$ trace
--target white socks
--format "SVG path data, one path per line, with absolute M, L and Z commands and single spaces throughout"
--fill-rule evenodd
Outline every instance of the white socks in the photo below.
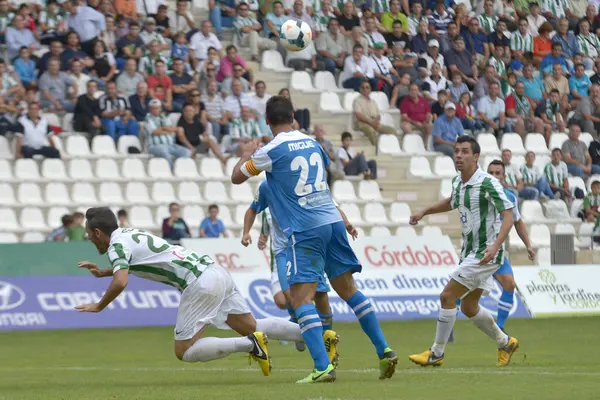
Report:
M 301 334 L 299 325 L 297 324 L 281 318 L 269 317 L 271 318 L 257 319 L 256 322 L 256 331 L 265 333 L 269 339 L 273 339 L 289 341 L 303 342 L 304 340 Z
M 498 326 L 495 321 L 493 317 L 488 311 L 481 307 L 480 307 L 478 313 L 474 317 L 470 318 L 477 327 L 487 335 L 491 338 L 497 342 L 498 348 L 504 347 L 507 343 L 509 338 Z
M 241 352 L 250 352 L 253 348 L 253 343 L 248 337 L 226 338 L 207 337 L 198 339 L 183 355 L 182 361 L 189 362 L 205 362 L 225 357 L 232 353 Z
M 436 330 L 436 334 L 434 343 L 431 349 L 435 356 L 439 356 L 443 355 L 445 347 L 447 343 L 455 322 L 458 310 L 457 308 L 451 309 L 445 309 L 441 308 L 439 315 Z

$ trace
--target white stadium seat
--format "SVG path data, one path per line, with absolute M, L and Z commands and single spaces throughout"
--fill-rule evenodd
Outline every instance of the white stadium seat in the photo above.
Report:
M 66 113 L 63 118 L 62 125 L 62 129 L 66 132 L 74 132 L 73 121 L 74 117 L 74 113 Z
M 113 138 L 107 135 L 100 135 L 94 137 L 92 141 L 92 151 L 95 155 L 107 157 L 117 157 L 118 155 L 116 148 L 115 143 Z
M 214 181 L 210 181 L 205 184 L 204 189 L 204 198 L 211 202 L 220 203 L 228 203 L 229 199 L 224 185 L 222 182 Z
M 48 124 L 49 125 L 57 127 L 61 127 L 61 123 L 59 118 L 57 114 L 51 113 L 42 113 L 42 116 L 47 120 Z
M 525 222 L 546 222 L 547 220 L 543 212 L 540 202 L 536 200 L 526 200 L 521 203 L 520 213 L 522 217 Z
M 7 232 L 3 232 L 5 233 L 0 233 L 0 243 L 3 244 L 9 244 L 18 243 L 19 241 L 17 235 L 13 233 Z
M 168 117 L 173 126 L 177 126 L 178 123 L 180 118 L 181 118 L 181 113 L 177 112 L 173 112 L 169 114 Z
M 45 220 L 41 209 L 37 207 L 26 207 L 21 210 L 21 212 L 19 220 L 21 228 L 28 230 L 45 230 L 48 228 L 45 222 Z M 61 225 L 59 220 L 57 225 Z
M 481 156 L 479 160 L 480 160 L 479 165 L 480 163 L 480 166 L 483 171 L 487 171 L 489 164 L 494 160 L 500 159 L 500 157 L 498 156 L 492 156 L 488 155 L 486 156 Z
M 47 225 L 50 227 L 56 227 L 62 225 L 62 217 L 65 215 L 69 215 L 72 213 L 65 207 L 53 207 L 48 210 L 47 217 Z
M 386 225 L 390 222 L 386 214 L 384 206 L 378 202 L 370 202 L 365 205 L 364 210 L 364 218 L 367 223 L 374 225 Z
M 390 211 L 390 220 L 395 223 L 408 224 L 411 215 L 411 211 L 410 207 L 407 203 L 395 202 L 391 204 Z
M 315 73 L 314 83 L 314 87 L 320 91 L 344 92 L 348 90 L 343 88 L 338 88 L 335 78 L 329 71 L 319 71 Z
M 238 204 L 235 209 L 234 222 L 236 225 L 243 226 L 245 214 L 248 209 L 248 205 Z
M 41 166 L 41 173 L 44 179 L 54 181 L 68 181 L 69 179 L 66 173 L 66 169 L 63 160 L 59 159 L 44 159 Z
M 378 142 L 378 154 L 385 155 L 385 154 L 394 156 L 403 154 L 398 139 L 395 135 L 379 135 Z
M 479 143 L 482 155 L 500 155 L 500 150 L 498 146 L 496 137 L 492 134 L 488 133 L 481 133 L 477 135 L 477 142 Z
M 544 203 L 546 213 L 545 214 L 547 219 L 552 220 L 562 221 L 566 221 L 571 219 L 569 213 L 566 203 L 562 200 L 549 200 Z
M 40 187 L 35 183 L 22 183 L 18 186 L 17 193 L 17 197 L 20 204 L 27 205 L 43 205 L 44 201 L 42 197 Z
M 177 197 L 182 203 L 187 204 L 201 204 L 203 201 L 198 185 L 194 182 L 185 181 L 179 184 Z
M 426 150 L 423 141 L 422 137 L 418 134 L 405 133 L 403 141 L 403 152 L 410 154 L 422 154 L 426 153 Z
M 358 189 L 358 195 L 361 200 L 370 201 L 382 201 L 381 191 L 378 183 L 374 180 L 364 180 L 359 182 Z
M 380 123 L 387 126 L 395 127 L 396 125 L 394 122 L 394 117 L 389 112 L 394 110 L 392 109 L 387 109 L 386 112 L 381 114 L 381 118 Z M 396 129 L 396 133 L 400 132 L 398 131 L 400 130 Z M 397 116 L 395 116 L 396 119 L 400 118 Z
M 579 138 L 579 140 L 586 144 L 587 147 L 589 147 L 590 143 L 594 140 L 593 136 L 590 133 L 586 132 L 582 132 Z
M 294 68 L 285 67 L 282 56 L 278 51 L 272 50 L 267 50 L 262 53 L 261 69 L 266 70 L 271 70 L 277 72 L 292 72 Z
M 333 184 L 332 192 L 334 199 L 338 202 L 355 202 L 358 200 L 355 193 L 354 187 L 351 181 L 347 180 L 336 180 Z
M 45 241 L 45 237 L 42 233 L 34 231 L 30 231 L 24 233 L 21 239 L 21 243 L 38 243 L 43 242 Z
M 57 135 L 53 136 L 54 140 L 54 144 L 56 149 L 58 150 L 60 154 L 63 159 L 67 158 L 71 158 L 70 157 L 66 152 L 64 148 L 62 136 L 55 136 Z
M 154 211 L 155 217 L 155 222 L 157 227 L 162 227 L 163 221 L 165 217 L 166 219 L 169 215 L 168 205 L 161 205 L 157 207 L 156 207 Z
M 340 208 L 344 211 L 350 223 L 357 226 L 365 225 L 361 215 L 359 207 L 355 204 L 351 203 L 343 203 L 345 204 L 340 204 Z
M 33 159 L 19 159 L 15 161 L 14 170 L 14 174 L 18 181 L 39 181 L 40 177 L 38 165 Z
M 143 206 L 133 206 L 129 212 L 129 220 L 132 226 L 142 229 L 148 229 L 148 230 L 157 228 L 156 224 L 151 211 L 149 207 Z
M 592 245 L 592 236 L 594 229 L 594 223 L 589 223 L 585 222 L 580 225 L 579 230 L 579 248 L 590 248 Z
M 348 114 L 348 112 L 341 106 L 340 99 L 337 93 L 331 92 L 324 92 L 320 94 L 319 109 L 324 112 L 339 113 Z
M 90 158 L 91 156 L 88 140 L 87 138 L 81 135 L 73 135 L 66 138 L 66 151 L 69 156 L 76 158 Z
M 506 133 L 502 135 L 501 144 L 501 149 L 510 149 L 513 155 L 518 155 L 516 154 L 525 155 L 526 151 L 523 145 L 523 141 L 520 135 L 516 133 Z
M 451 196 L 452 190 L 452 179 L 444 179 L 441 181 L 440 190 L 440 198 L 447 198 Z
M 120 206 L 125 204 L 123 196 L 120 185 L 114 182 L 103 182 L 100 186 L 98 194 L 100 203 L 107 205 L 111 205 Z
M 570 190 L 573 197 L 574 199 L 575 189 L 579 188 L 585 193 L 583 194 L 587 193 L 586 186 L 582 178 L 574 176 L 570 176 L 566 179 L 568 180 Z
M 94 180 L 94 176 L 91 165 L 90 161 L 86 159 L 73 159 L 69 161 L 68 169 L 70 178 L 75 181 L 79 182 L 86 181 L 90 181 Z
M 414 177 L 421 178 L 435 178 L 435 175 L 432 173 L 429 162 L 427 158 L 422 156 L 415 156 L 411 157 L 409 169 L 409 175 Z
M 94 187 L 91 183 L 85 182 L 78 182 L 73 185 L 71 193 L 71 197 L 74 203 L 79 206 L 84 205 L 88 205 L 92 206 L 97 204 L 98 202 Z
M 425 236 L 425 237 L 434 239 L 437 237 L 443 236 L 443 234 L 440 228 L 440 227 L 433 225 L 425 225 L 422 230 L 421 232 L 421 236 Z
M 152 185 L 151 194 L 153 200 L 155 204 L 169 204 L 176 201 L 176 198 L 173 186 L 170 182 L 157 182 Z
M 524 155 L 520 154 L 516 155 L 513 155 L 511 160 L 511 164 L 515 167 L 514 168 L 520 169 L 526 163 Z
M 434 163 L 434 173 L 438 176 L 445 178 L 452 178 L 457 175 L 457 172 L 452 158 L 447 156 L 436 156 Z
M 252 188 L 248 182 L 245 182 L 239 185 L 230 185 L 230 197 L 234 202 L 238 202 L 250 204 L 254 198 L 254 194 Z
M 10 160 L 14 159 L 14 155 L 12 152 L 12 150 L 8 140 L 5 136 L 0 136 L 0 159 L 6 159 Z
M 148 176 L 147 176 L 143 161 L 138 158 L 127 158 L 123 160 L 121 168 L 123 178 L 127 181 L 137 180 L 138 181 L 143 181 L 148 180 Z
M 13 209 L 9 208 L 0 208 L 0 230 L 7 231 L 17 230 L 18 228 L 17 218 L 15 213 Z
M 568 138 L 567 134 L 563 133 L 553 132 L 550 137 L 549 146 L 550 151 L 556 148 L 562 148 L 562 145 Z
M 550 231 L 547 225 L 543 224 L 533 224 L 530 228 L 529 235 L 531 239 L 531 243 L 533 247 L 550 247 L 550 242 L 551 236 Z
M 12 166 L 10 161 L 5 159 L 0 159 L 0 181 L 5 182 L 9 182 L 14 181 L 13 170 Z
M 578 214 L 583 208 L 583 199 L 573 199 L 570 206 L 570 217 L 573 218 L 578 218 Z
M 17 204 L 14 191 L 12 185 L 11 185 L 7 183 L 0 183 L 0 206 L 13 206 Z
M 344 94 L 343 106 L 346 111 L 353 112 L 353 103 L 356 98 L 360 96 L 361 95 L 357 92 L 351 91 L 353 92 L 348 92 Z
M 526 135 L 525 142 L 525 148 L 527 151 L 531 151 L 535 152 L 537 157 L 542 154 L 550 154 L 550 150 L 549 150 L 543 135 L 539 133 L 530 133 Z
M 185 180 L 198 180 L 200 177 L 198 173 L 198 169 L 195 160 L 191 158 L 179 158 L 175 160 L 173 171 L 175 176 L 176 177 Z
M 554 229 L 554 233 L 557 234 L 569 235 L 576 236 L 576 232 L 574 227 L 572 224 L 568 223 L 560 223 L 555 225 Z
M 148 176 L 154 180 L 172 180 L 173 178 L 172 172 L 170 167 L 166 159 L 162 158 L 151 158 L 148 163 Z
M 296 90 L 307 92 L 313 92 L 317 91 L 313 85 L 312 82 L 311 76 L 308 72 L 304 71 L 295 71 L 291 73 L 290 85 L 291 89 Z
M 369 236 L 374 237 L 387 237 L 391 236 L 391 232 L 390 232 L 389 228 L 388 228 L 384 226 L 376 226 L 371 229 Z
M 122 179 L 117 162 L 113 159 L 107 158 L 101 158 L 96 161 L 95 172 L 95 176 L 102 181 L 121 181 Z
M 132 205 L 150 205 L 154 203 L 150 198 L 147 187 L 144 183 L 138 182 L 130 182 L 126 184 L 125 193 L 125 197 L 128 203 Z
M 51 205 L 70 205 L 72 204 L 67 187 L 64 183 L 53 182 L 46 185 L 45 189 L 45 193 L 44 197 L 47 203 Z
M 218 218 L 222 221 L 226 228 L 226 229 L 230 229 L 234 224 L 232 216 L 229 208 L 225 205 L 219 205 L 219 209 Z
M 233 170 L 240 158 L 238 157 L 231 157 L 229 158 L 228 158 L 225 169 L 225 175 L 227 178 L 231 177 Z
M 534 163 L 534 167 L 538 168 L 542 173 L 544 169 L 547 164 L 551 162 L 551 157 L 548 155 L 543 154 L 541 155 L 536 155 L 536 157 Z
M 195 233 L 199 231 L 198 230 L 200 223 L 205 217 L 204 211 L 202 207 L 194 205 L 186 205 L 183 209 L 182 216 L 185 221 L 187 221 L 188 226 L 195 237 Z
M 399 108 L 390 108 L 389 104 L 389 100 L 387 96 L 384 92 L 377 91 L 372 92 L 370 97 L 376 102 L 379 108 L 381 114 L 385 113 L 392 114 L 399 114 L 400 112 Z
M 514 225 L 509 233 L 509 240 L 510 248 L 524 249 L 526 247 L 518 235 L 515 228 L 514 229 Z
M 137 136 L 129 135 L 124 135 L 119 138 L 118 143 L 118 152 L 123 155 L 129 155 L 128 149 L 131 147 L 135 147 L 142 152 L 142 146 L 140 141 Z
M 413 226 L 400 226 L 396 229 L 395 236 L 397 236 L 402 238 L 409 237 L 413 237 L 417 236 L 417 234 Z
M 205 178 L 214 179 L 225 180 L 226 178 L 223 172 L 222 164 L 218 159 L 210 157 L 203 157 L 200 162 L 200 175 Z

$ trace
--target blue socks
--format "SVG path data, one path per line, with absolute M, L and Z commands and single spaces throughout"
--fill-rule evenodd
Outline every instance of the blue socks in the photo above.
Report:
M 323 314 L 319 312 L 319 316 L 323 327 L 323 331 L 332 330 L 333 328 L 333 314 L 329 313 L 330 314 Z
M 294 309 L 290 305 L 286 303 L 286 307 L 289 315 L 290 315 L 290 322 L 296 323 L 297 324 L 298 322 L 296 317 L 296 313 Z
M 314 304 L 303 304 L 295 310 L 301 333 L 312 357 L 314 361 L 315 369 L 319 371 L 325 370 L 330 364 L 329 360 L 323 339 L 323 328 L 318 313 Z
M 375 346 L 378 357 L 382 358 L 388 345 L 381 329 L 374 310 L 371 305 L 370 300 L 366 298 L 362 292 L 357 291 L 351 298 L 347 300 L 347 304 L 352 308 L 363 330 L 367 335 Z
M 514 291 L 503 291 L 498 304 L 497 321 L 497 325 L 502 329 L 504 329 L 505 322 L 509 315 L 509 313 L 513 306 L 514 302 Z

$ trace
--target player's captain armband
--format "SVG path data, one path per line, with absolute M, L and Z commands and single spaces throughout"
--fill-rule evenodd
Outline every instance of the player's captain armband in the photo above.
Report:
M 129 269 L 129 265 L 126 259 L 117 259 L 112 262 L 113 272 L 114 275 L 117 271 L 124 269 Z
M 249 178 L 255 176 L 259 175 L 262 171 L 257 168 L 253 160 L 249 160 L 243 164 L 240 169 L 243 174 Z

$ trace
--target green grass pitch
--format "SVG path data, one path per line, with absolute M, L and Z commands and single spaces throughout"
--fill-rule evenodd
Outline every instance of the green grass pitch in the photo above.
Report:
M 521 346 L 509 367 L 501 369 L 495 367 L 496 357 L 495 345 L 467 321 L 458 321 L 456 328 L 456 343 L 448 345 L 445 365 L 436 369 L 423 368 L 410 364 L 406 355 L 428 349 L 434 336 L 435 321 L 386 322 L 382 325 L 390 344 L 400 355 L 399 368 L 392 380 L 378 381 L 377 362 L 373 348 L 356 323 L 335 325 L 341 337 L 339 379 L 333 384 L 300 386 L 293 383 L 307 374 L 312 364 L 308 353 L 298 353 L 291 345 L 285 346 L 276 341 L 269 343 L 274 365 L 271 377 L 263 377 L 255 365 L 249 368 L 247 358 L 238 354 L 211 363 L 191 364 L 179 362 L 173 355 L 172 328 L 72 330 L 0 333 L 0 400 L 52 400 L 119 399 L 135 400 L 198 399 L 250 399 L 254 400 L 331 399 L 380 399 L 507 400 L 524 399 L 531 400 L 600 399 L 600 347 L 597 340 L 600 329 L 600 317 L 539 320 L 508 320 L 507 328 L 520 340 Z M 231 335 L 231 333 L 210 329 L 206 335 Z

